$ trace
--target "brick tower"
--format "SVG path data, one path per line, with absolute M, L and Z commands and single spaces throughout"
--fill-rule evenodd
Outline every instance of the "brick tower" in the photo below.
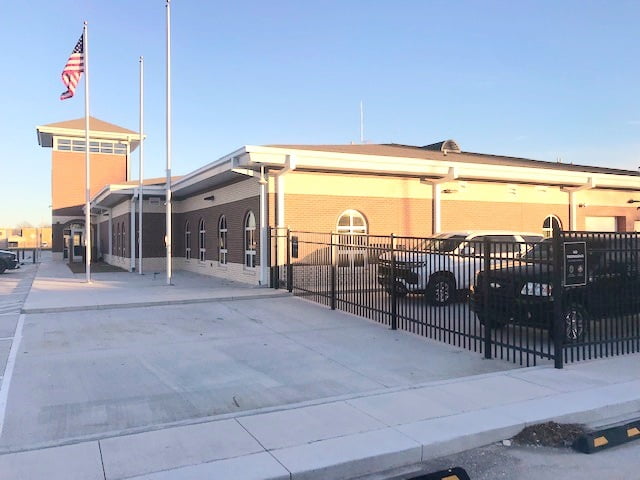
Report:
M 84 224 L 85 186 L 85 118 L 37 126 L 38 145 L 47 148 L 52 148 L 51 188 L 52 196 L 52 251 L 54 259 L 65 259 L 70 262 L 82 261 L 82 248 L 85 232 Z M 140 137 L 138 133 L 98 119 L 90 116 L 90 192 L 92 197 L 106 185 L 127 182 L 130 178 L 130 154 L 139 145 Z M 95 245 L 95 234 L 92 230 L 92 245 Z

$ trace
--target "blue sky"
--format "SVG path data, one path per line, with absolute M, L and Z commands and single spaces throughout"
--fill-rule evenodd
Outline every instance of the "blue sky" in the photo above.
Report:
M 640 1 L 429 1 L 425 0 L 227 1 L 172 0 L 173 174 L 184 174 L 246 144 L 299 143 L 319 144 L 359 142 L 359 103 L 365 102 L 365 139 L 369 142 L 423 145 L 449 138 L 457 140 L 463 150 L 637 170 L 640 162 Z M 73 99 L 62 101 L 60 73 L 87 20 L 89 24 L 92 116 L 132 129 L 138 128 L 138 57 L 145 56 L 145 170 L 148 177 L 165 175 L 165 2 L 161 0 L 32 0 L 0 3 L 0 41 L 5 68 L 0 80 L 3 97 L 0 110 L 1 154 L 0 225 L 9 226 L 25 221 L 35 224 L 50 222 L 50 150 L 38 147 L 35 126 L 84 116 L 84 88 L 82 83 Z M 137 177 L 137 156 L 134 152 L 134 172 Z

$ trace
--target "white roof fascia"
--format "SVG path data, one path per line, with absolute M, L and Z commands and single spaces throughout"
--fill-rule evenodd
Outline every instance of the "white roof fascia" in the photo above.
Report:
M 428 177 L 442 178 L 448 175 L 451 168 L 454 168 L 458 176 L 467 179 L 476 180 L 549 184 L 568 186 L 581 186 L 593 181 L 598 187 L 619 188 L 640 188 L 640 178 L 636 176 L 607 173 L 582 172 L 571 170 L 563 170 L 539 167 L 514 166 L 463 162 L 447 163 L 447 161 L 411 158 L 315 151 L 269 147 L 246 146 L 251 163 L 285 167 L 286 155 L 295 154 L 298 168 L 304 168 L 343 171 L 353 170 L 359 172 L 375 174 L 383 173 L 410 176 L 414 175 L 419 178 Z
M 133 133 L 115 132 L 95 130 L 90 130 L 92 139 L 100 138 L 103 139 L 118 139 L 131 141 L 134 140 L 140 141 L 140 133 Z M 49 134 L 58 136 L 62 136 L 84 138 L 84 135 L 77 135 L 80 130 L 67 128 L 40 126 L 35 127 L 40 134 Z
M 239 163 L 238 158 L 244 156 L 246 153 L 246 146 L 241 148 L 214 161 L 194 171 L 187 174 L 174 183 L 172 185 L 172 191 L 177 192 L 181 189 L 208 178 L 224 172 L 229 171 L 238 166 Z

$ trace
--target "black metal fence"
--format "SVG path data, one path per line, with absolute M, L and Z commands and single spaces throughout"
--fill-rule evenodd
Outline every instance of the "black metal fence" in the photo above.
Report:
M 640 259 L 638 234 L 596 234 L 584 232 L 556 232 L 553 239 L 492 234 L 468 240 L 461 236 L 427 238 L 291 231 L 274 229 L 271 234 L 272 285 L 335 309 L 346 311 L 397 328 L 483 354 L 487 358 L 499 358 L 523 365 L 535 365 L 542 361 L 552 362 L 560 369 L 563 363 L 640 351 L 639 311 Z

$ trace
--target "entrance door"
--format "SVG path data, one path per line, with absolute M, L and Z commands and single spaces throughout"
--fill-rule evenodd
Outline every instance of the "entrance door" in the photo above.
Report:
M 83 258 L 83 244 L 82 240 L 83 232 L 72 230 L 71 240 L 72 244 L 72 255 L 71 262 L 82 262 Z

